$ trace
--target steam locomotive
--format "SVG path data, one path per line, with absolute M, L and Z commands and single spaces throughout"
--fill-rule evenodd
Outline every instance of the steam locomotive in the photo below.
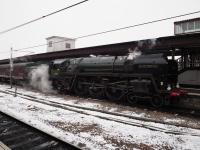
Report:
M 145 54 L 137 57 L 133 59 L 128 56 L 102 56 L 96 57 L 74 58 L 69 58 L 60 60 L 56 60 L 49 62 L 45 62 L 49 67 L 49 77 L 52 82 L 52 86 L 57 90 L 61 92 L 68 93 L 74 93 L 80 96 L 90 96 L 94 98 L 102 98 L 106 97 L 109 99 L 119 101 L 123 99 L 133 105 L 143 98 L 150 101 L 154 107 L 159 107 L 170 104 L 173 100 L 181 98 L 185 93 L 184 91 L 177 87 L 177 71 L 178 69 L 176 61 L 172 60 L 168 60 L 167 57 L 162 54 Z M 29 74 L 32 69 L 37 67 L 40 63 L 33 63 L 15 64 L 12 77 L 15 81 L 29 81 Z M 9 64 L 5 65 L 0 65 L 0 80 L 9 80 Z
M 177 71 L 178 69 L 176 61 L 172 60 L 168 60 L 167 57 L 162 54 L 150 54 L 148 55 L 142 55 L 134 59 L 130 59 L 128 56 L 92 57 L 82 58 L 68 59 L 60 61 L 61 62 L 55 61 L 51 62 L 49 70 L 50 76 L 52 81 L 53 87 L 60 91 L 67 92 L 73 92 L 77 95 L 83 96 L 85 95 L 89 95 L 94 98 L 101 98 L 106 97 L 110 99 L 118 101 L 122 99 L 126 99 L 129 103 L 133 105 L 142 99 L 149 99 L 154 107 L 159 107 L 170 104 L 174 99 L 178 99 L 186 93 L 178 87 L 177 89 Z

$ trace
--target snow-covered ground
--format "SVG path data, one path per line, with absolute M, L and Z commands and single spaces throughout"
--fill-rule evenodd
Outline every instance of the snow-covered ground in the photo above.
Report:
M 112 121 L 101 119 L 92 115 L 80 114 L 79 113 L 50 106 L 43 104 L 25 100 L 19 97 L 15 97 L 0 92 L 0 111 L 1 111 L 9 115 L 14 116 L 22 121 L 42 130 L 47 133 L 53 135 L 58 138 L 62 140 L 76 145 L 84 149 L 195 149 L 199 150 L 200 148 L 200 130 L 178 127 L 170 125 L 164 125 L 151 122 L 143 123 L 168 130 L 171 130 L 179 132 L 184 132 L 189 134 L 184 135 L 180 135 L 168 134 L 164 132 L 157 131 L 153 131 L 145 128 L 128 125 Z M 39 92 L 27 91 L 23 89 L 18 89 L 18 91 L 28 95 L 36 96 L 41 98 L 68 104 L 74 104 L 94 108 L 101 108 L 101 104 L 92 102 L 80 102 L 79 98 L 72 97 L 68 97 L 68 100 L 54 96 L 49 95 L 45 95 Z M 131 115 L 141 117 L 149 116 L 144 113 L 136 113 L 128 111 L 124 111 L 122 112 Z M 0 85 L 0 90 L 4 90 L 10 87 L 5 85 Z M 106 106 L 105 110 L 114 112 L 118 110 L 116 108 L 110 109 Z M 188 133 L 198 134 L 199 136 L 193 136 Z M 129 120 L 134 122 L 138 122 L 137 120 L 129 119 Z M 169 121 L 173 121 L 173 119 L 164 118 Z M 124 119 L 123 117 L 119 117 L 119 119 Z

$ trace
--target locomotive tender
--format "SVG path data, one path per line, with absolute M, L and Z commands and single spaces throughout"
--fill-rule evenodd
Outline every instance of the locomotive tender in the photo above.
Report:
M 151 101 L 152 105 L 156 107 L 160 107 L 164 105 L 170 104 L 170 102 L 180 98 L 184 95 L 184 91 L 176 87 L 177 83 L 177 70 L 178 70 L 176 61 L 172 60 L 168 60 L 167 57 L 162 54 L 145 54 L 147 55 L 142 55 L 130 60 L 128 56 L 102 56 L 96 57 L 74 58 L 69 58 L 61 60 L 56 60 L 48 62 L 49 68 L 49 75 L 52 82 L 52 86 L 56 89 L 62 92 L 69 93 L 74 93 L 77 95 L 82 96 L 89 95 L 94 98 L 100 98 L 107 97 L 108 99 L 117 100 L 125 99 L 131 104 L 135 104 L 138 100 L 142 99 L 146 99 Z M 16 82 L 17 80 L 24 81 L 28 79 L 28 75 L 31 69 L 38 66 L 38 63 L 34 65 L 31 61 L 30 63 L 17 64 L 14 68 L 13 74 L 13 78 Z M 5 81 L 5 79 L 9 80 L 9 64 L 0 65 L 0 79 Z

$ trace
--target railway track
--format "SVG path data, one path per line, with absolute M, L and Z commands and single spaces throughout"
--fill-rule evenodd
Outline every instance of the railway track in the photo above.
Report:
M 160 109 L 159 107 L 159 111 L 173 114 L 177 114 L 179 115 L 191 117 L 196 118 L 200 118 L 200 110 L 196 110 L 187 108 L 187 109 L 182 108 L 178 108 L 175 106 L 166 106 L 161 108 Z M 173 125 L 178 126 L 177 124 L 162 122 L 164 121 L 158 121 L 154 119 L 148 119 L 137 117 L 132 116 L 123 114 L 121 113 L 115 113 L 102 110 L 91 108 L 79 106 L 76 105 L 64 104 L 65 105 L 77 108 L 79 108 L 87 110 L 96 111 L 108 114 L 112 114 L 116 115 L 130 118 L 143 121 L 147 121 L 159 123 Z M 154 107 L 151 106 L 151 104 L 149 105 L 145 103 L 147 105 L 141 104 L 136 104 L 137 107 L 144 109 L 146 109 L 154 111 L 158 110 Z M 37 97 L 28 95 L 26 94 L 19 93 L 15 93 L 23 96 L 26 96 L 32 98 L 36 98 L 38 99 Z M 15 92 L 11 91 L 12 90 L 7 90 L 7 92 L 10 92 L 14 94 Z M 44 100 L 46 99 L 39 98 L 40 100 Z M 182 124 L 182 127 L 189 127 L 187 126 L 183 126 Z M 194 128 L 196 129 L 200 129 L 200 128 Z M 55 101 L 51 101 L 54 102 L 55 104 Z
M 168 125 L 172 125 L 178 127 L 188 127 L 186 126 L 181 126 L 174 123 L 168 123 L 161 121 L 157 121 L 150 119 L 143 118 L 137 117 L 132 116 L 119 113 L 110 112 L 97 109 L 84 107 L 75 105 L 65 104 L 45 99 L 27 95 L 21 93 L 17 93 L 18 96 L 26 100 L 32 101 L 47 105 L 55 107 L 74 112 L 92 116 L 107 120 L 134 126 L 140 127 L 148 129 L 155 131 L 158 131 L 171 134 L 179 135 L 183 135 L 196 136 L 200 137 L 200 134 L 194 133 L 190 131 L 186 132 L 182 131 L 177 131 L 172 129 L 168 129 L 154 125 L 150 125 L 149 123 L 156 123 Z M 3 91 L 0 90 L 0 92 L 11 95 L 14 95 L 14 92 L 9 90 Z M 193 128 L 196 129 L 200 129 L 198 128 Z
M 151 104 L 147 102 L 141 101 L 141 103 L 138 103 L 134 105 L 137 107 L 143 109 L 147 109 L 152 111 L 156 111 L 159 110 L 159 111 L 171 114 L 174 114 L 188 117 L 197 118 L 199 119 L 200 117 L 200 109 L 196 109 L 188 108 L 179 107 L 176 105 L 165 106 L 160 108 L 156 108 L 151 105 Z M 114 102 L 118 104 L 124 105 L 127 106 L 127 103 L 125 103 L 122 101 L 117 101 L 119 102 L 113 101 Z M 31 98 L 36 98 L 33 96 L 23 94 L 20 94 L 18 91 L 16 94 L 27 96 Z M 147 119 L 147 121 L 152 121 L 158 123 L 164 123 L 155 120 Z M 88 109 L 92 110 L 96 110 L 97 109 L 90 108 L 86 108 L 88 111 Z M 197 97 L 193 95 L 192 95 L 188 95 L 188 97 Z M 14 93 L 13 91 L 9 90 L 6 91 L 9 92 Z M 140 120 L 140 118 L 138 117 L 132 119 L 136 119 Z M 104 112 L 106 111 L 101 110 L 97 110 L 99 111 Z M 189 89 L 187 88 L 183 88 L 187 90 Z M 81 108 L 78 106 L 74 106 L 79 108 Z M 84 109 L 86 107 L 80 107 Z M 112 113 L 110 112 L 105 112 L 107 113 Z M 187 126 L 182 126 L 185 127 L 189 127 Z M 85 98 L 89 98 L 91 97 L 87 97 Z M 73 105 L 69 105 L 67 106 L 71 106 Z M 175 125 L 177 124 L 173 124 L 171 125 Z M 200 90 L 198 90 L 199 91 L 200 93 Z M 71 95 L 74 96 L 76 95 Z M 100 100 L 99 98 L 98 101 Z M 197 91 L 196 89 L 195 91 Z M 43 98 L 42 100 L 44 100 Z M 103 99 L 102 101 L 104 101 Z M 130 106 L 129 104 L 128 106 Z
M 2 142 L 8 147 L 13 150 L 60 150 L 79 150 L 76 147 L 69 144 L 63 142 L 40 131 L 21 122 L 11 117 L 0 112 L 0 141 Z
M 182 116 L 193 118 L 195 118 L 199 119 L 200 117 L 200 110 L 198 109 L 185 108 L 172 105 L 166 106 L 160 108 L 156 108 L 152 106 L 150 106 L 152 105 L 146 102 L 147 103 L 142 102 L 144 103 L 140 102 L 142 103 L 140 104 L 141 103 L 135 104 L 135 108 L 136 107 L 143 109 L 147 109 L 153 111 L 158 111 L 171 114 Z M 123 104 L 126 105 L 128 104 Z

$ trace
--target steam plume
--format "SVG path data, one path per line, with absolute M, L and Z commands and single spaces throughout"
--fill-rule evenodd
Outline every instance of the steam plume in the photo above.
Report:
M 36 89 L 41 90 L 43 92 L 48 93 L 53 91 L 52 89 L 51 82 L 49 80 L 49 71 L 48 73 L 49 66 L 47 65 L 42 64 L 44 65 L 36 66 L 38 67 L 34 69 L 30 72 L 29 77 L 30 75 L 30 82 L 31 86 L 35 88 Z
M 142 54 L 142 53 L 138 48 L 137 46 L 134 50 L 130 49 L 129 48 L 129 53 L 127 58 L 128 60 L 132 60 L 136 58 Z

